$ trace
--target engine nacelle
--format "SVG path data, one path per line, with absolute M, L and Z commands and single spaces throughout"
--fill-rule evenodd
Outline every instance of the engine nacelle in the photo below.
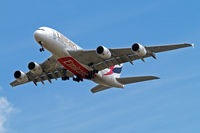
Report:
M 38 63 L 34 62 L 30 62 L 28 65 L 29 70 L 34 74 L 42 74 L 43 71 L 41 67 Z
M 18 82 L 24 82 L 28 81 L 28 79 L 27 75 L 23 72 L 19 70 L 15 72 L 14 75 L 14 76 Z
M 146 49 L 145 48 L 145 47 L 138 43 L 134 43 L 131 48 L 134 53 L 135 54 L 141 57 L 145 56 L 147 53 Z
M 97 47 L 96 51 L 97 55 L 104 59 L 109 59 L 111 57 L 111 53 L 109 49 L 103 46 L 98 46 L 100 47 Z

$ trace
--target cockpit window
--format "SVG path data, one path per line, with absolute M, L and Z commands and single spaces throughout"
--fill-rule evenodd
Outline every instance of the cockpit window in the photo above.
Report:
M 45 31 L 45 30 L 41 28 L 37 29 L 40 30 Z

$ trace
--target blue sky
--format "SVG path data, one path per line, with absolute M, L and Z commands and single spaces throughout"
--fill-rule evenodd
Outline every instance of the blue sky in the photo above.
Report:
M 134 132 L 139 133 L 144 133 L 148 132 L 153 133 L 178 133 L 199 132 L 200 114 L 200 99 L 199 95 L 200 91 L 200 64 L 199 60 L 200 54 L 199 50 L 200 36 L 200 2 L 197 0 L 169 0 L 165 1 L 159 0 L 138 0 L 112 1 L 104 0 L 98 1 L 90 0 L 80 1 L 59 0 L 55 1 L 39 0 L 30 1 L 24 0 L 12 1 L 8 0 L 0 2 L 0 14 L 1 18 L 0 25 L 0 42 L 1 50 L 0 55 L 1 67 L 0 71 L 1 75 L 0 86 L 0 133 L 64 133 L 68 132 L 73 133 L 91 132 L 100 133 L 130 133 Z M 113 89 L 95 94 L 91 94 L 90 89 L 96 85 L 92 82 L 86 81 L 82 83 L 77 83 L 70 81 L 54 81 L 53 84 L 46 83 L 46 87 L 40 84 L 37 88 L 31 83 L 14 88 L 10 87 L 9 84 L 13 79 L 13 72 L 19 69 L 26 72 L 28 71 L 27 65 L 31 60 L 40 63 L 50 56 L 50 52 L 39 53 L 39 46 L 33 38 L 33 33 L 37 28 L 43 26 L 47 26 L 57 30 L 85 49 L 95 49 L 98 45 L 103 45 L 110 48 L 123 47 L 130 47 L 134 42 L 138 42 L 146 46 L 179 43 L 187 42 L 195 44 L 195 48 L 188 48 L 157 54 L 157 60 L 148 57 L 145 63 L 141 61 L 136 61 L 134 65 L 128 64 L 124 64 L 122 77 L 129 76 L 152 75 L 161 77 L 161 79 L 152 81 L 128 85 L 123 89 Z

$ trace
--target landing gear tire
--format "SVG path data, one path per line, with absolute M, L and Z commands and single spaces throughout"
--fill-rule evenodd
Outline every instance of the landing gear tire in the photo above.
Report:
M 41 48 L 39 49 L 41 53 L 42 52 L 44 51 L 44 48 Z
M 69 77 L 62 77 L 62 79 L 63 81 L 68 80 L 69 80 Z
M 73 81 L 79 82 L 84 80 L 82 79 L 84 78 L 81 78 L 77 76 L 78 77 L 73 77 Z

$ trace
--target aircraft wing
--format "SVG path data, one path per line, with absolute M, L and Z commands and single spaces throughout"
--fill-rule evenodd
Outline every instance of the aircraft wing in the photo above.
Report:
M 103 59 L 99 57 L 96 53 L 96 50 L 87 50 L 73 51 L 69 51 L 70 55 L 83 64 L 90 66 L 95 69 L 99 71 L 112 66 L 115 65 L 123 63 L 129 62 L 132 64 L 134 60 L 142 59 L 143 60 L 144 58 L 154 56 L 155 59 L 155 53 L 157 53 L 172 50 L 187 47 L 193 46 L 193 44 L 184 43 L 182 44 L 167 45 L 157 46 L 146 46 L 145 48 L 147 52 L 147 53 L 145 56 L 141 57 L 137 55 L 132 52 L 131 48 L 123 48 L 109 49 L 111 53 L 111 58 L 107 59 Z
M 28 81 L 24 82 L 19 82 L 16 80 L 10 83 L 10 84 L 12 87 L 32 81 L 36 86 L 38 81 L 39 82 L 40 82 L 44 84 L 44 81 L 47 80 L 51 83 L 52 81 L 50 80 L 55 79 L 57 79 L 65 76 L 69 77 L 73 77 L 73 74 L 65 69 L 64 67 L 59 64 L 56 60 L 54 56 L 52 56 L 50 57 L 42 63 L 40 65 L 43 71 L 43 73 L 38 75 L 39 74 L 34 74 L 31 72 L 30 71 L 26 73 L 27 77 L 28 77 Z

